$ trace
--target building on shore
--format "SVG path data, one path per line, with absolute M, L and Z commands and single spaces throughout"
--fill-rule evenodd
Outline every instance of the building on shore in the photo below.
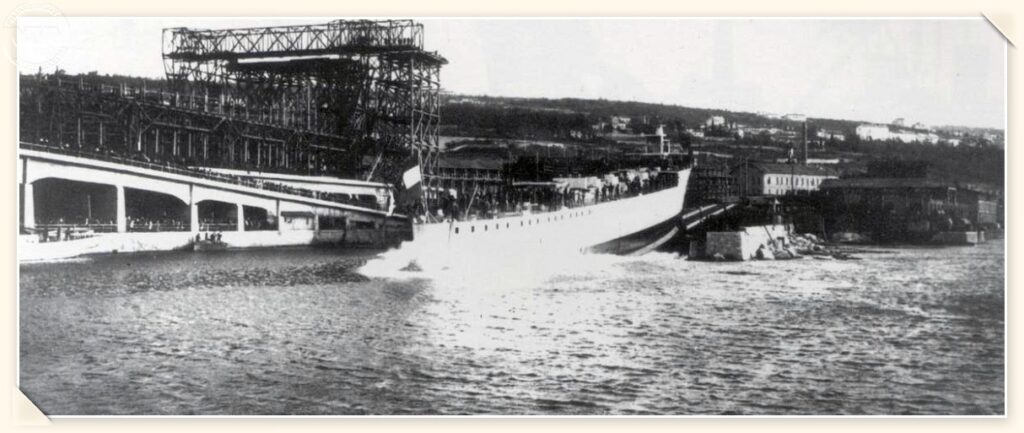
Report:
M 1003 215 L 1000 209 L 1001 195 L 999 190 L 989 185 L 978 183 L 966 183 L 962 182 L 957 184 L 959 202 L 964 203 L 967 207 L 967 215 L 976 224 L 983 227 L 987 227 L 1003 224 Z
M 622 116 L 612 116 L 610 120 L 612 128 L 616 131 L 624 132 L 629 130 L 629 126 L 632 119 L 630 117 Z
M 794 163 L 790 164 L 769 162 L 746 162 L 733 167 L 730 173 L 733 178 L 739 194 L 746 196 L 756 196 L 767 195 L 774 196 L 807 193 L 818 190 L 820 186 L 825 180 L 839 178 L 834 172 L 822 167 Z
M 905 143 L 911 143 L 916 142 L 934 144 L 940 142 L 940 137 L 936 134 L 931 132 L 910 130 L 901 128 L 891 128 L 887 125 L 864 124 L 857 126 L 855 131 L 857 136 L 862 140 L 869 141 L 877 141 L 896 140 Z
M 875 207 L 884 212 L 898 212 L 929 210 L 952 210 L 949 206 L 957 204 L 957 190 L 954 183 L 933 179 L 909 177 L 866 177 L 862 178 L 833 179 L 823 183 L 820 188 L 832 200 L 845 205 L 867 205 Z
M 997 189 L 978 184 L 968 184 L 933 178 L 917 177 L 865 177 L 861 178 L 835 179 L 824 182 L 821 186 L 824 206 L 823 215 L 830 232 L 852 232 L 865 234 L 878 241 L 928 241 L 939 231 L 993 229 L 1001 226 L 1001 213 L 999 209 L 999 193 Z
M 847 160 L 839 158 L 808 158 L 806 162 L 811 165 L 828 165 L 835 166 Z M 789 160 L 786 158 L 777 158 L 774 162 L 781 164 L 787 164 Z
M 693 137 L 700 138 L 704 138 L 705 136 L 704 131 L 700 129 L 693 128 L 691 129 L 687 129 L 685 132 L 691 136 Z
M 724 127 L 726 122 L 724 116 L 710 116 L 705 122 L 705 126 L 710 127 Z
M 728 164 L 710 162 L 698 164 L 692 170 L 686 195 L 688 207 L 699 206 L 725 202 L 735 195 L 735 178 L 731 175 Z
M 817 138 L 823 141 L 834 140 L 838 142 L 844 142 L 846 138 L 845 134 L 839 131 L 830 130 L 826 129 L 819 129 L 816 133 Z
M 888 126 L 884 125 L 868 124 L 863 124 L 856 127 L 855 134 L 862 140 L 866 140 L 870 141 L 874 140 L 883 141 L 891 138 L 890 130 Z
M 438 177 L 443 188 L 461 191 L 472 191 L 476 184 L 481 192 L 485 191 L 494 192 L 498 191 L 504 182 L 503 172 L 505 161 L 496 157 L 482 156 L 453 156 L 445 155 L 438 159 Z

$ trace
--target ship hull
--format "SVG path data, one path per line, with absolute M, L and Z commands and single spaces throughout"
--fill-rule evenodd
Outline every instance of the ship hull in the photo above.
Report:
M 473 258 L 540 253 L 554 254 L 590 252 L 603 253 L 631 253 L 643 250 L 652 243 L 663 239 L 675 230 L 677 218 L 682 210 L 690 169 L 678 171 L 679 182 L 676 186 L 640 196 L 549 212 L 492 219 L 414 225 L 413 229 L 414 237 L 407 248 L 421 252 L 430 259 L 449 258 Z
M 646 229 L 600 244 L 585 248 L 585 252 L 600 254 L 631 255 L 640 255 L 651 251 L 664 244 L 675 236 L 679 229 L 679 223 L 678 214 L 660 223 Z

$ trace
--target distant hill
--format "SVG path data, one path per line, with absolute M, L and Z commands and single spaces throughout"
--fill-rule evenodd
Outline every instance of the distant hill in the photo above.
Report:
M 569 137 L 569 129 L 589 129 L 592 125 L 615 116 L 631 117 L 638 125 L 647 125 L 651 130 L 658 125 L 665 125 L 667 133 L 678 133 L 687 128 L 692 128 L 704 123 L 710 116 L 724 116 L 728 122 L 750 126 L 783 129 L 800 127 L 801 122 L 766 117 L 755 113 L 638 102 L 595 99 L 562 98 L 558 99 L 498 97 L 465 95 L 448 95 L 443 99 L 442 120 L 447 132 L 478 136 L 503 138 L 543 138 L 553 139 Z M 822 126 L 833 129 L 851 131 L 862 122 L 822 119 Z M 533 127 L 524 132 L 519 125 L 529 118 Z M 527 134 L 529 137 L 515 134 Z
M 771 117 L 755 113 L 637 102 L 564 98 L 559 99 L 502 97 L 461 95 L 445 95 L 442 104 L 442 135 L 504 140 L 543 140 L 571 143 L 576 147 L 605 146 L 611 136 L 593 128 L 615 116 L 629 117 L 634 133 L 650 133 L 659 125 L 664 125 L 666 134 L 676 142 L 690 143 L 683 131 L 701 126 L 712 116 L 723 116 L 728 124 L 736 123 L 754 128 L 772 128 L 800 132 L 804 122 Z M 853 166 L 862 166 L 866 160 L 889 159 L 923 161 L 932 167 L 932 173 L 950 179 L 1004 185 L 1004 150 L 981 141 L 985 133 L 1002 135 L 1002 131 L 989 129 L 944 127 L 935 129 L 941 137 L 948 138 L 958 133 L 962 143 L 972 144 L 958 147 L 893 141 L 885 142 L 862 142 L 855 136 L 856 127 L 867 122 L 854 120 L 809 118 L 809 136 L 813 137 L 819 128 L 844 134 L 847 140 L 827 142 L 827 149 L 811 151 L 819 157 L 834 157 L 840 154 L 846 159 L 853 159 Z M 789 143 L 773 142 L 762 137 L 749 136 L 734 141 L 741 146 L 781 147 L 788 149 Z M 736 151 L 728 146 L 718 146 L 720 152 L 743 157 L 772 154 L 763 152 Z M 708 142 L 701 146 L 704 150 L 715 142 Z M 974 146 L 981 143 L 989 146 Z
M 450 94 L 442 98 L 442 111 L 443 135 L 450 135 L 518 139 L 524 138 L 541 139 L 592 138 L 596 135 L 589 128 L 616 115 L 632 118 L 638 132 L 647 132 L 660 125 L 664 125 L 668 134 L 680 134 L 684 129 L 698 127 L 713 116 L 722 116 L 727 123 L 756 128 L 775 128 L 785 130 L 799 130 L 803 122 L 755 113 L 717 109 L 688 107 L 677 105 L 595 99 L 561 98 L 557 99 L 505 97 Z M 969 143 L 974 137 L 995 136 L 994 144 L 1001 146 L 1003 131 L 995 129 L 948 126 L 934 128 L 941 138 L 967 137 Z M 812 133 L 819 129 L 840 132 L 848 136 L 854 135 L 857 126 L 872 122 L 843 119 L 817 118 L 807 118 Z

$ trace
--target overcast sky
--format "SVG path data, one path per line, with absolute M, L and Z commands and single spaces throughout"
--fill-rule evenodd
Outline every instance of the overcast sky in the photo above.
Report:
M 442 71 L 442 87 L 451 92 L 505 96 L 606 98 L 757 112 L 800 113 L 815 117 L 888 122 L 898 117 L 931 125 L 947 124 L 1003 128 L 1005 121 L 1005 42 L 984 19 L 929 20 L 743 19 L 581 19 L 577 20 L 489 19 L 420 19 L 425 25 L 425 48 L 438 51 L 451 62 Z M 161 28 L 170 27 L 221 28 L 327 22 L 330 18 L 298 19 L 201 19 L 36 18 L 19 20 L 17 46 L 20 72 L 51 71 L 57 66 L 71 73 L 94 71 L 161 78 Z

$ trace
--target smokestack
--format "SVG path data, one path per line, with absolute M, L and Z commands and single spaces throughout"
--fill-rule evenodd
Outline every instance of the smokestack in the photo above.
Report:
M 803 123 L 803 144 L 802 163 L 806 166 L 808 159 L 808 146 L 807 135 L 808 129 L 806 119 Z

